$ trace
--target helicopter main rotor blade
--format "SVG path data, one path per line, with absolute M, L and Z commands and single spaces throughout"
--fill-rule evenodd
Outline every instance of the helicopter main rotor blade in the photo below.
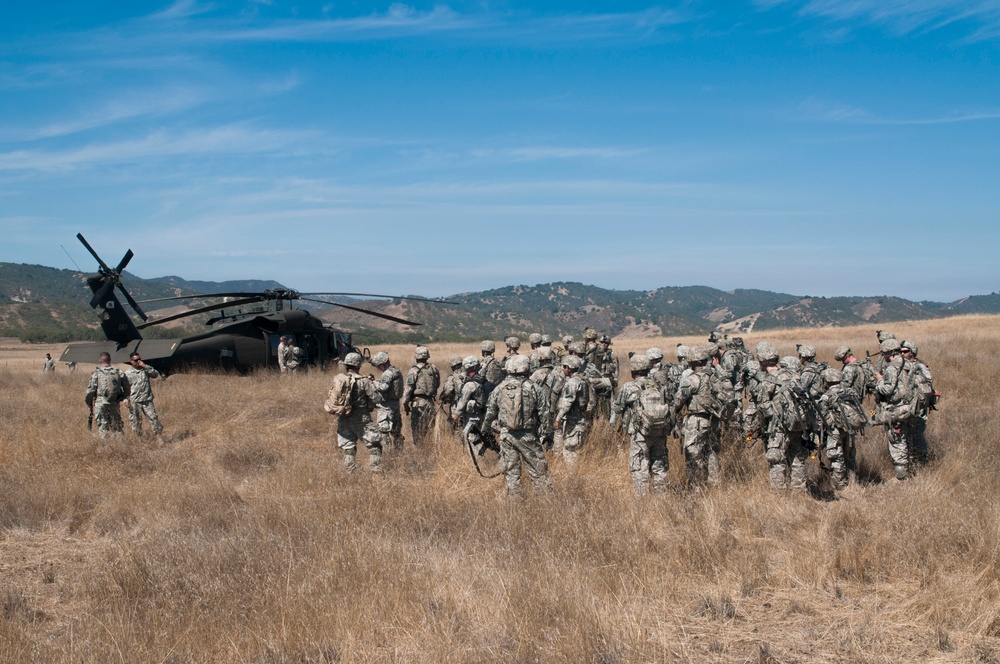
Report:
M 211 305 L 169 316 L 165 318 L 152 320 L 136 327 L 140 330 L 151 326 L 160 324 L 206 312 L 217 310 L 229 307 L 239 306 L 245 304 L 260 302 L 264 299 L 258 296 L 256 297 Z
M 307 298 L 297 298 L 299 299 L 322 303 L 328 305 L 339 307 L 355 311 L 410 326 L 419 326 L 423 324 L 396 317 L 390 315 L 372 311 L 348 305 L 329 302 Z
M 102 285 L 94 294 L 90 303 L 90 307 L 95 308 L 100 307 L 106 302 L 108 297 L 113 291 L 115 282 L 110 279 L 105 279 Z
M 119 280 L 116 285 L 131 306 L 142 319 L 144 321 L 148 320 L 148 316 L 144 312 L 139 305 L 125 288 L 123 284 Z
M 200 294 L 185 295 L 139 300 L 140 303 L 147 303 L 188 299 L 205 298 L 234 297 L 246 298 L 247 297 L 258 297 L 262 299 L 266 299 L 266 294 L 259 292 L 254 293 L 248 292 L 232 292 L 230 293 L 222 293 Z
M 333 292 L 309 292 L 307 293 L 300 293 L 300 295 L 307 295 L 314 296 L 318 295 L 335 296 L 370 297 L 376 297 L 393 299 L 408 300 L 432 303 L 449 304 L 460 304 L 460 303 L 437 299 L 403 296 L 363 293 Z
M 96 252 L 80 233 L 76 234 L 78 239 L 85 247 L 97 261 L 101 267 L 110 272 L 111 270 L 104 262 L 99 256 Z
M 119 276 L 130 261 L 134 255 L 131 249 L 128 249 L 126 253 L 122 259 L 119 264 L 115 269 L 115 271 Z

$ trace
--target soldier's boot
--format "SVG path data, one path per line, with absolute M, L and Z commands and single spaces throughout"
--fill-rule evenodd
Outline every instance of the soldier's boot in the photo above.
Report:
M 382 468 L 381 463 L 382 457 L 382 453 L 375 453 L 373 452 L 369 454 L 369 466 L 372 473 L 382 473 Z
M 902 481 L 908 479 L 908 467 L 905 465 L 895 465 L 894 467 L 895 475 L 896 479 Z
M 718 454 L 714 449 L 709 452 L 707 463 L 707 483 L 711 486 L 718 486 L 721 482 L 721 474 Z
M 785 463 L 771 463 L 769 466 L 769 477 L 772 489 L 782 491 L 788 488 L 787 472 L 787 467 Z
M 345 452 L 344 457 L 344 462 L 346 470 L 350 472 L 354 472 L 357 468 L 356 459 L 356 454 L 352 452 Z

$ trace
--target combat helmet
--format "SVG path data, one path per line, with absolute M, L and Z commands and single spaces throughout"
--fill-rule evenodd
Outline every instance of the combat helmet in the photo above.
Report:
M 759 362 L 768 362 L 777 360 L 779 357 L 779 353 L 773 345 L 765 341 L 760 341 L 755 347 L 755 356 Z
M 361 354 L 355 352 L 351 352 L 346 355 L 343 360 L 343 364 L 348 367 L 360 368 L 363 362 Z
M 588 327 L 584 331 L 583 337 L 585 341 L 596 341 L 598 337 L 598 333 L 596 329 Z
M 455 369 L 461 367 L 463 362 L 463 358 L 459 356 L 452 356 L 449 361 L 450 368 Z
M 885 354 L 893 353 L 899 351 L 901 347 L 899 341 L 894 338 L 888 338 L 880 343 L 880 353 Z
M 801 345 L 801 344 L 797 346 L 797 353 L 800 358 L 807 360 L 813 360 L 816 356 L 816 351 L 814 347 L 810 345 Z
M 461 363 L 464 370 L 468 371 L 471 370 L 478 370 L 480 367 L 480 362 L 478 358 L 471 355 L 464 358 Z
M 629 365 L 632 372 L 648 371 L 651 367 L 651 363 L 650 359 L 646 354 L 640 353 L 635 353 L 629 359 Z
M 414 352 L 414 356 L 415 360 L 420 361 L 424 361 L 429 359 L 430 357 L 429 349 L 424 346 L 417 346 Z
M 661 349 L 657 347 L 652 347 L 646 350 L 646 356 L 650 359 L 652 363 L 661 362 L 664 356 Z
M 835 361 L 844 361 L 847 356 L 852 354 L 851 348 L 845 346 L 837 348 L 833 356 Z
M 821 374 L 822 380 L 829 384 L 839 384 L 842 380 L 842 373 L 840 370 L 833 368 L 826 368 Z
M 538 333 L 531 333 L 528 338 L 529 344 L 535 346 L 542 344 L 542 335 Z
M 572 355 L 566 355 L 561 361 L 561 365 L 575 371 L 579 370 L 582 365 L 582 361 L 579 357 Z
M 485 340 L 481 342 L 481 352 L 490 353 L 495 352 L 495 343 L 491 340 Z
M 381 365 L 390 361 L 390 358 L 387 352 L 381 351 L 372 356 L 370 362 L 372 365 L 377 367 Z
M 530 361 L 528 357 L 523 355 L 513 355 L 506 363 L 506 369 L 510 374 L 519 375 L 525 374 L 529 371 L 530 365 Z
M 520 340 L 515 336 L 511 336 L 505 339 L 505 345 L 509 348 L 515 350 L 520 349 Z

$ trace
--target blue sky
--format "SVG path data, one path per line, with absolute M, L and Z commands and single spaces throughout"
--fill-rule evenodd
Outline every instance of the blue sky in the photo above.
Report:
M 137 254 L 129 269 L 144 278 L 171 274 L 203 280 L 270 278 L 301 290 L 340 290 L 443 295 L 515 284 L 568 280 L 621 289 L 700 284 L 726 289 L 759 288 L 811 295 L 889 294 L 942 301 L 1000 289 L 1000 2 L 990 0 L 779 0 L 662 3 L 504 2 L 401 3 L 181 2 L 6 3 L 0 21 L 0 260 L 72 267 L 60 244 L 88 271 L 94 263 L 73 237 L 81 231 L 109 263 L 130 248 Z

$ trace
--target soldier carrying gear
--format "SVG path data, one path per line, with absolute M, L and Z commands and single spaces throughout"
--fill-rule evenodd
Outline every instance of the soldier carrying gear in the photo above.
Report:
M 925 463 L 929 457 L 928 443 L 926 437 L 927 419 L 930 410 L 936 410 L 937 399 L 941 396 L 933 387 L 933 378 L 929 367 L 917 358 L 918 347 L 913 341 L 903 340 L 900 344 L 900 353 L 904 360 L 909 362 L 911 366 L 908 382 L 910 397 L 914 404 L 915 417 L 913 419 L 913 429 L 911 449 L 912 460 L 917 463 Z
M 635 495 L 643 495 L 648 491 L 650 483 L 655 491 L 665 491 L 669 464 L 666 440 L 672 427 L 670 416 L 670 399 L 662 385 L 648 376 L 652 364 L 646 354 L 635 354 L 628 358 L 632 380 L 623 385 L 615 398 L 611 412 L 611 423 L 613 427 L 620 423 L 630 440 L 629 455 L 629 469 Z
M 293 338 L 289 335 L 281 335 L 280 342 L 277 351 L 279 368 L 281 373 L 294 373 L 299 369 L 303 353 L 302 349 L 295 345 Z
M 142 423 L 143 417 L 149 420 L 154 436 L 160 436 L 164 430 L 154 404 L 154 400 L 150 380 L 162 376 L 156 369 L 145 364 L 138 352 L 132 352 L 129 358 L 130 368 L 125 371 L 125 378 L 130 388 L 130 394 L 124 402 L 128 413 L 132 430 L 136 436 L 142 436 Z
M 551 347 L 553 342 L 551 335 L 547 334 L 542 334 L 541 336 L 540 345 L 544 347 Z
M 362 440 L 369 452 L 369 464 L 372 472 L 381 472 L 382 445 L 383 435 L 375 426 L 370 413 L 376 404 L 377 396 L 373 380 L 362 378 L 359 371 L 364 359 L 359 353 L 351 352 L 346 355 L 342 363 L 346 372 L 334 377 L 334 387 L 331 393 L 340 391 L 340 386 L 345 384 L 347 414 L 338 415 L 337 428 L 338 447 L 343 451 L 345 466 L 350 472 L 356 469 L 357 442 Z
M 564 459 L 568 466 L 573 466 L 576 462 L 578 453 L 583 447 L 587 430 L 587 413 L 593 406 L 593 396 L 589 381 L 578 377 L 577 373 L 582 365 L 582 360 L 575 356 L 568 356 L 561 362 L 563 378 L 554 416 L 555 422 L 555 440 L 554 449 L 562 451 Z
M 382 372 L 380 376 L 376 381 L 371 374 L 368 378 L 374 382 L 376 408 L 375 413 L 375 427 L 382 435 L 382 449 L 401 449 L 404 442 L 402 431 L 402 416 L 400 410 L 400 403 L 404 390 L 404 379 L 399 369 L 391 365 L 389 354 L 381 350 L 371 358 L 370 363 Z
M 479 371 L 486 381 L 487 394 L 498 385 L 503 379 L 505 375 L 503 369 L 498 360 L 494 357 L 495 349 L 494 341 L 486 340 L 481 343 L 481 351 L 482 359 Z
M 528 338 L 529 344 L 532 349 L 536 349 L 541 346 L 542 342 L 542 335 L 539 333 L 531 333 Z
M 111 355 L 103 351 L 99 357 L 99 364 L 91 376 L 85 396 L 85 402 L 90 409 L 93 420 L 97 423 L 99 437 L 104 438 L 122 434 L 124 427 L 120 410 L 120 403 L 127 398 L 130 392 L 130 386 L 123 372 L 111 365 Z
M 720 422 L 726 406 L 719 397 L 720 392 L 715 384 L 728 379 L 715 371 L 712 360 L 718 349 L 716 345 L 711 343 L 693 348 L 687 358 L 692 372 L 682 378 L 673 402 L 673 413 L 679 418 L 686 407 L 687 411 L 682 423 L 682 446 L 684 450 L 687 480 L 689 487 L 704 483 L 718 484 L 720 480 L 718 457 L 721 434 Z M 727 394 L 733 391 L 730 383 Z
M 507 348 L 508 355 L 513 355 L 518 354 L 519 349 L 521 344 L 520 340 L 515 336 L 510 336 L 505 339 L 505 344 Z
M 537 350 L 538 366 L 532 371 L 529 365 L 530 380 L 540 387 L 548 401 L 550 409 L 550 414 L 554 417 L 557 411 L 557 406 L 565 379 L 562 369 L 554 366 L 555 353 L 551 347 L 542 346 Z M 553 441 L 555 450 L 559 451 L 558 447 L 561 442 L 557 431 Z
M 551 486 L 543 444 L 552 434 L 551 417 L 547 400 L 540 387 L 529 380 L 527 376 L 529 366 L 528 357 L 516 356 L 509 361 L 510 375 L 490 394 L 483 426 L 484 430 L 491 427 L 495 421 L 501 426 L 499 438 L 501 461 L 505 476 L 508 495 L 519 496 L 521 481 L 521 465 L 523 461 L 533 485 L 540 490 L 548 490 Z
M 817 404 L 824 426 L 826 455 L 830 462 L 830 475 L 833 486 L 838 490 L 846 488 L 854 479 L 856 470 L 856 436 L 869 422 L 859 399 L 852 389 L 842 383 L 843 374 L 840 370 L 829 368 L 822 372 L 821 377 L 824 391 Z
M 415 365 L 409 370 L 405 379 L 402 401 L 403 409 L 410 417 L 414 446 L 418 446 L 425 442 L 428 433 L 433 426 L 435 415 L 435 400 L 441 382 L 438 368 L 429 362 L 430 354 L 426 347 L 418 346 L 414 352 Z

